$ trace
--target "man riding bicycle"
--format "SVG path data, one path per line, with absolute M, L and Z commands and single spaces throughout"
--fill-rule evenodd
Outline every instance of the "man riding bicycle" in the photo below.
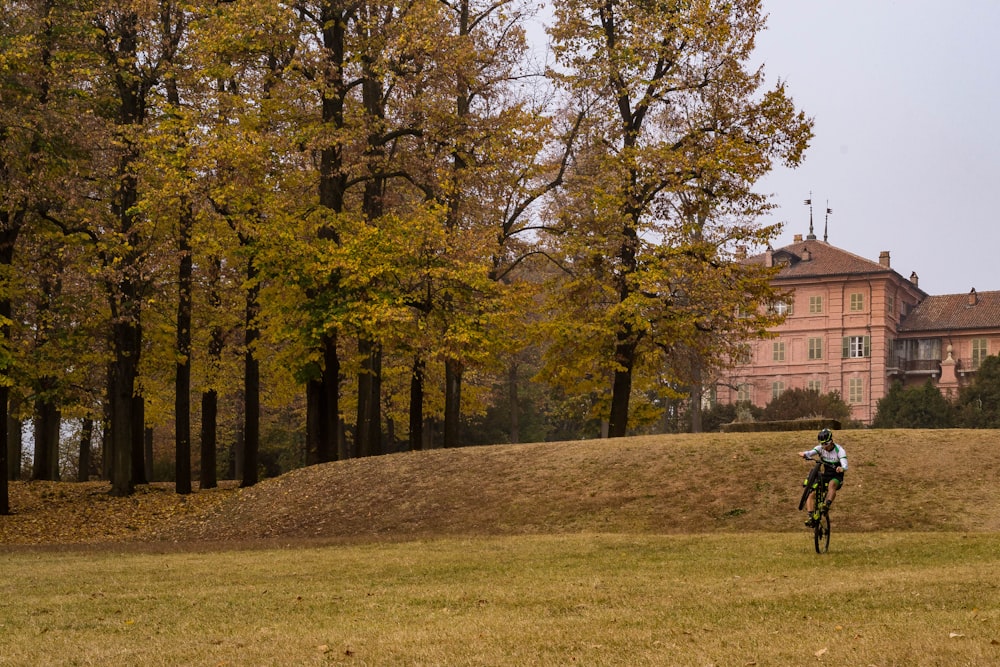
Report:
M 810 459 L 815 452 L 826 465 L 822 465 L 822 478 L 820 483 L 827 485 L 828 490 L 823 509 L 825 511 L 829 510 L 839 488 L 843 486 L 844 474 L 848 467 L 847 455 L 843 447 L 834 442 L 832 433 L 829 429 L 825 428 L 818 433 L 817 437 L 819 444 L 814 448 L 798 454 L 805 459 Z M 814 515 L 815 509 L 815 488 L 809 494 L 806 503 L 806 509 L 810 516 L 805 525 L 812 527 L 817 523 Z

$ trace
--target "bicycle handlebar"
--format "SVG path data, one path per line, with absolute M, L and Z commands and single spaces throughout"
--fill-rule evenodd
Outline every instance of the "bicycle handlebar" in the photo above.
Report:
M 820 458 L 816 458 L 811 455 L 809 456 L 803 456 L 803 459 L 809 461 L 829 467 L 835 469 L 839 466 L 839 462 L 833 463 L 828 462 Z

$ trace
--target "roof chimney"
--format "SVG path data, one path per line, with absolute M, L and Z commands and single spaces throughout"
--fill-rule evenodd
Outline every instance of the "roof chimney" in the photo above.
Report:
M 910 276 L 909 280 L 914 286 L 918 286 L 918 283 L 919 279 L 916 273 L 912 272 Z
M 773 267 L 773 252 L 772 248 L 768 247 L 765 253 L 765 267 Z
M 802 261 L 811 261 L 812 257 L 811 250 L 807 247 L 805 247 L 802 252 L 801 257 Z
M 793 240 L 796 243 L 801 243 L 803 239 L 802 234 L 795 234 Z
M 968 305 L 973 306 L 977 305 L 978 301 L 978 296 L 975 288 L 972 288 L 969 294 L 968 299 Z
M 890 268 L 890 251 L 881 251 L 879 258 L 880 265 L 886 268 Z
M 747 255 L 747 248 L 743 245 L 738 245 L 735 251 L 735 255 L 736 259 L 741 260 L 746 259 Z

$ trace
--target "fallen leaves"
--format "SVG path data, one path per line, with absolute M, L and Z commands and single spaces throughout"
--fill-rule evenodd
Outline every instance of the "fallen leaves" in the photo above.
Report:
M 218 488 L 185 495 L 175 494 L 172 484 L 152 484 L 138 486 L 131 497 L 114 497 L 108 494 L 111 485 L 107 482 L 69 483 L 64 482 L 33 481 L 29 482 L 11 482 L 9 488 L 11 515 L 0 517 L 0 545 L 56 545 L 151 541 L 168 528 L 196 520 L 237 490 L 235 482 L 225 482 Z

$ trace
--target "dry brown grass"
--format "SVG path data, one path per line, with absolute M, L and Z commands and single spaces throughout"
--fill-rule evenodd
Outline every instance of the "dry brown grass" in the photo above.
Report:
M 457 665 L 779 665 L 834 664 L 888 667 L 992 666 L 1000 663 L 1000 502 L 996 498 L 995 431 L 860 431 L 841 434 L 853 466 L 834 512 L 834 538 L 829 555 L 816 555 L 796 507 L 807 465 L 795 456 L 813 437 L 808 434 L 674 436 L 422 452 L 315 466 L 242 490 L 227 488 L 177 497 L 166 484 L 143 487 L 133 498 L 110 498 L 107 484 L 18 483 L 12 489 L 13 516 L 0 518 L 0 584 L 0 665 Z
M 135 543 L 253 543 L 259 541 L 377 541 L 450 536 L 583 533 L 662 534 L 802 530 L 796 507 L 808 465 L 795 455 L 812 444 L 812 432 L 795 433 L 678 435 L 438 450 L 338 462 L 301 469 L 246 489 L 225 488 L 178 496 L 163 484 L 141 487 L 132 498 L 111 498 L 104 483 L 12 483 L 12 516 L 0 517 L 0 545 Z M 1000 531 L 1000 469 L 994 455 L 1000 432 L 954 430 L 840 431 L 837 438 L 849 451 L 851 468 L 833 513 L 835 531 Z

